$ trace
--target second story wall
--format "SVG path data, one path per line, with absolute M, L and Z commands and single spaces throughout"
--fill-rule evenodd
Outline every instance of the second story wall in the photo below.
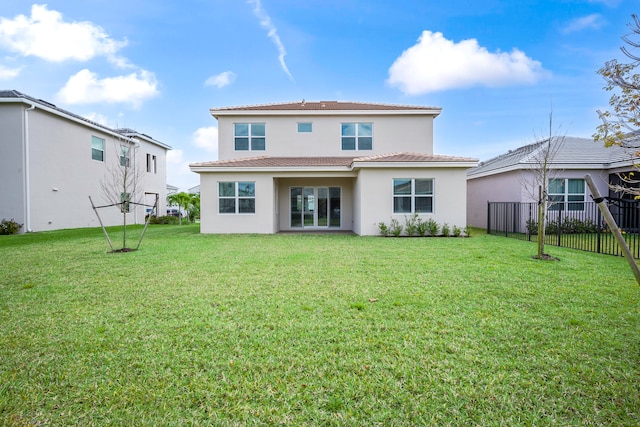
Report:
M 295 111 L 288 115 L 271 115 L 267 112 L 263 115 L 252 114 L 244 115 L 239 111 L 237 115 L 218 116 L 219 146 L 219 160 L 226 160 L 266 155 L 278 157 L 304 157 L 337 156 L 351 157 L 376 155 L 393 152 L 414 152 L 428 154 L 433 154 L 433 115 L 423 114 L 350 114 L 296 115 Z M 237 132 L 247 131 L 247 141 Z

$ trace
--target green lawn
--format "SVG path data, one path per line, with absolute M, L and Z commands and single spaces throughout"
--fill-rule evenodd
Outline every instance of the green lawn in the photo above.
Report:
M 17 426 L 99 425 L 130 426 L 155 425 L 337 425 L 369 426 L 446 425 L 550 425 L 640 425 L 640 289 L 623 258 L 551 247 L 546 248 L 559 262 L 534 261 L 535 243 L 479 234 L 470 238 L 387 238 L 332 235 L 211 236 L 198 234 L 197 226 L 181 226 L 150 226 L 139 252 L 109 254 L 100 229 L 67 231 L 0 237 L 0 425 Z

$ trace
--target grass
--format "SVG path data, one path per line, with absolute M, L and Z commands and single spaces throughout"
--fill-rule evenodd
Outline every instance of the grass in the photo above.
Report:
M 418 238 L 392 239 L 340 235 L 200 236 L 197 226 L 150 226 L 139 252 L 110 254 L 99 229 L 75 230 L 0 237 L 0 425 L 202 425 L 506 425 L 640 425 L 640 290 L 623 258 L 548 247 L 557 262 L 534 261 L 535 243 L 478 234 L 469 239 Z

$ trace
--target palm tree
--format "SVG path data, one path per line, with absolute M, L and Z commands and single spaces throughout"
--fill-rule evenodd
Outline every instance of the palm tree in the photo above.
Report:
M 167 197 L 167 201 L 169 204 L 173 204 L 177 205 L 180 209 L 179 218 L 179 223 L 181 226 L 182 211 L 187 212 L 192 202 L 192 198 L 190 194 L 183 192 L 179 192 L 181 193 L 176 193 L 172 194 Z

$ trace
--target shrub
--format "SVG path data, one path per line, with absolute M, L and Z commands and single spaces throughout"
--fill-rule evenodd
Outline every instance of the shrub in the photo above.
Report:
M 172 216 L 161 216 L 159 217 L 152 217 L 149 223 L 152 224 L 166 224 L 177 225 L 179 221 L 178 217 Z
M 471 237 L 471 226 L 470 228 L 467 224 L 464 229 L 464 233 L 466 237 Z
M 381 235 L 384 237 L 388 237 L 390 235 L 390 231 L 389 227 L 382 221 L 377 224 Z
M 426 228 L 430 236 L 435 236 L 437 235 L 439 230 L 439 226 L 437 222 L 432 219 L 430 219 L 426 221 Z
M 450 234 L 451 233 L 449 225 L 446 223 L 444 223 L 442 227 L 442 234 L 444 237 L 448 237 Z
M 20 229 L 23 225 L 18 223 L 13 219 L 9 220 L 3 219 L 0 223 L 0 235 L 9 235 L 16 234 Z
M 424 237 L 427 233 L 427 222 L 423 221 L 420 217 L 418 220 L 417 227 L 417 232 L 419 236 Z
M 399 223 L 398 219 L 393 218 L 390 222 L 390 227 L 389 227 L 391 234 L 395 237 L 399 237 L 402 233 L 403 229 L 403 225 Z
M 545 234 L 574 234 L 593 233 L 597 232 L 597 226 L 592 219 L 581 220 L 577 218 L 565 217 L 564 219 L 551 221 L 545 226 Z M 538 223 L 534 220 L 527 220 L 526 225 L 527 233 L 532 235 L 538 233 Z
M 455 237 L 459 237 L 461 234 L 462 230 L 456 225 L 454 225 L 453 228 L 453 236 Z
M 409 236 L 413 236 L 417 234 L 418 234 L 418 226 L 420 222 L 422 222 L 417 213 L 414 213 L 411 217 L 405 216 L 405 230 L 407 235 Z

